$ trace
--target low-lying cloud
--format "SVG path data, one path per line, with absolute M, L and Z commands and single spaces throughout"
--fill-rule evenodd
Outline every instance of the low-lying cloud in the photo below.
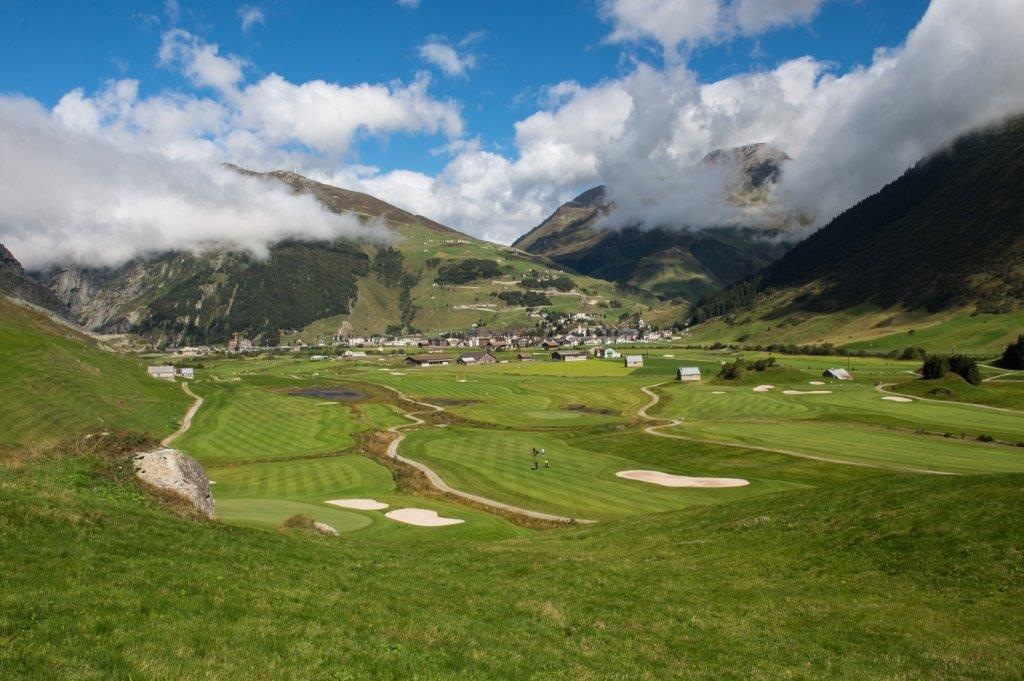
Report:
M 34 100 L 0 96 L 0 210 L 0 239 L 30 270 L 64 262 L 114 266 L 137 256 L 173 250 L 198 251 L 226 247 L 264 256 L 269 245 L 286 238 L 331 239 L 339 237 L 389 239 L 387 228 L 375 223 L 364 224 L 351 215 L 333 213 L 309 195 L 296 195 L 281 181 L 247 176 L 219 165 L 168 159 L 161 154 L 129 151 L 84 132 L 67 129 Z

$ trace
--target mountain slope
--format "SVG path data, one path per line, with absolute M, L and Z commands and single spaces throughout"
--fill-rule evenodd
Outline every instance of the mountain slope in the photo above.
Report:
M 370 196 L 319 183 L 288 171 L 268 173 L 298 191 L 311 193 L 332 211 L 351 213 L 366 219 L 384 219 L 392 244 L 348 241 L 320 242 L 285 241 L 271 246 L 269 257 L 262 260 L 242 252 L 214 251 L 200 254 L 173 252 L 136 260 L 116 268 L 58 267 L 44 275 L 51 288 L 87 328 L 110 333 L 133 333 L 177 343 L 217 343 L 238 331 L 272 344 L 283 335 L 293 339 L 334 335 L 342 330 L 357 335 L 416 328 L 425 332 L 462 329 L 479 322 L 493 327 L 532 326 L 524 308 L 506 304 L 496 296 L 529 275 L 548 280 L 563 273 L 545 259 L 481 241 Z M 587 277 L 576 278 L 577 289 L 552 296 L 552 308 L 575 312 L 586 309 L 614 321 L 622 314 L 646 313 L 658 300 L 618 289 L 615 285 Z M 436 283 L 445 264 L 469 259 L 492 261 L 494 275 L 449 286 Z
M 646 289 L 663 298 L 679 298 L 691 301 L 751 274 L 783 254 L 789 246 L 777 239 L 778 231 L 730 227 L 696 230 L 673 228 L 642 229 L 635 227 L 614 229 L 600 225 L 601 220 L 614 212 L 615 207 L 607 201 L 605 186 L 591 189 L 560 207 L 542 223 L 516 241 L 514 247 L 547 257 L 560 264 L 580 272 Z M 712 151 L 702 161 L 707 164 L 723 164 L 732 169 L 732 180 L 727 190 L 730 201 L 743 206 L 767 205 L 769 188 L 778 180 L 788 156 L 766 144 L 754 144 L 733 149 Z
M 3 244 L 0 244 L 0 293 L 29 302 L 62 315 L 67 314 L 67 308 L 50 289 L 27 274 L 20 263 Z
M 754 318 L 775 319 L 796 315 L 820 315 L 859 308 L 907 310 L 934 314 L 972 307 L 989 312 L 1006 312 L 1024 305 L 1024 197 L 1020 190 L 1020 179 L 1024 174 L 1024 118 L 1016 118 L 998 127 L 961 137 L 948 149 L 922 161 L 874 195 L 844 212 L 762 272 L 700 302 L 693 311 L 694 323 L 750 309 Z

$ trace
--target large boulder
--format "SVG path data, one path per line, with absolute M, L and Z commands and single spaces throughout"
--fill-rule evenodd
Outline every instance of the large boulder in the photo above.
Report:
M 208 517 L 214 517 L 214 502 L 210 487 L 210 482 L 201 466 L 192 457 L 172 448 L 162 448 L 153 451 L 137 453 L 134 457 L 135 474 L 142 480 L 154 486 L 174 493 L 190 502 L 195 508 Z

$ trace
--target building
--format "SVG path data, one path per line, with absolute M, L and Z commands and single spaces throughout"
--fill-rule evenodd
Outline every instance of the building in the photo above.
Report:
M 430 354 L 432 355 L 415 355 L 407 356 L 405 360 L 406 364 L 418 366 L 446 366 L 452 364 L 453 358 L 449 356 Z
M 194 378 L 194 369 L 191 367 L 178 367 L 180 368 L 175 368 L 174 372 L 175 376 L 177 376 L 187 380 L 190 380 Z
M 546 350 L 552 350 L 558 348 L 560 344 L 556 341 L 552 339 L 548 339 L 541 343 L 541 347 Z
M 309 360 L 316 361 L 321 361 L 328 360 L 328 356 L 326 355 L 311 355 Z
M 852 380 L 852 376 L 846 369 L 840 368 L 831 368 L 823 372 L 823 376 L 840 380 Z
M 521 362 L 530 362 L 534 361 L 533 355 L 529 353 L 518 353 L 518 360 Z
M 606 358 L 608 359 L 621 357 L 621 353 L 612 348 L 599 347 L 594 349 L 595 357 L 600 358 Z
M 252 351 L 253 345 L 251 340 L 240 335 L 242 334 L 235 333 L 227 343 L 227 351 L 230 353 L 242 353 Z
M 367 355 L 367 353 L 363 351 L 359 351 L 345 350 L 342 356 L 345 358 L 365 358 Z
M 150 366 L 146 369 L 150 376 L 159 379 L 170 380 L 174 380 L 175 374 L 175 367 L 168 365 L 158 365 L 154 366 Z
M 554 361 L 583 361 L 588 359 L 588 353 L 583 351 L 554 351 L 551 356 Z
M 642 367 L 644 362 L 643 361 L 643 355 L 626 355 L 624 361 L 624 366 L 628 368 L 631 367 Z
M 698 367 L 679 367 L 677 370 L 677 380 L 682 381 L 700 381 L 701 379 L 700 371 Z
M 461 365 L 471 365 L 496 363 L 498 360 L 488 352 L 484 352 L 482 353 L 466 353 L 459 356 L 457 362 Z

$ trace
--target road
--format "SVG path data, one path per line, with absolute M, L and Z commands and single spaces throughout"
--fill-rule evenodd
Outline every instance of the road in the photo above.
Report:
M 161 445 L 165 447 L 169 446 L 174 440 L 188 431 L 192 424 L 192 420 L 203 402 L 203 398 L 193 393 L 189 388 L 187 382 L 180 383 L 184 392 L 195 400 L 186 413 L 179 428 L 173 433 L 162 440 Z

